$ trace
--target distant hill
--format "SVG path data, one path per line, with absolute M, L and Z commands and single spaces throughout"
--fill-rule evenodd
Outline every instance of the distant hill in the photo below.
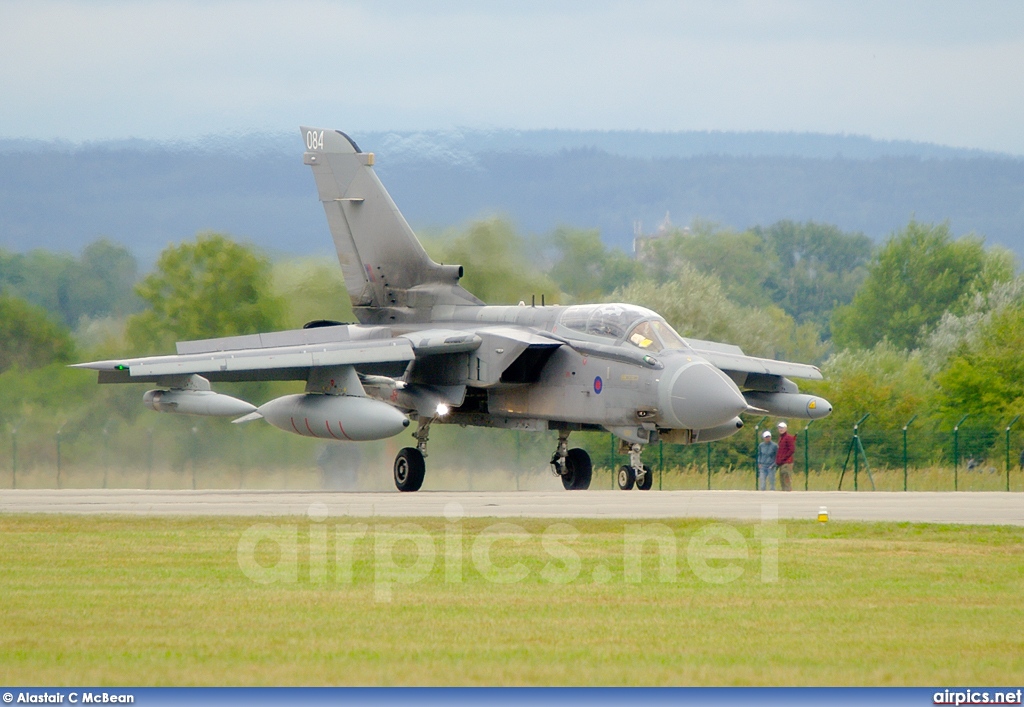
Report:
M 865 136 L 806 133 L 691 131 L 682 132 L 545 130 L 513 131 L 452 130 L 427 132 L 379 132 L 354 135 L 365 149 L 373 149 L 394 159 L 468 162 L 478 153 L 513 152 L 543 154 L 579 149 L 595 149 L 617 156 L 649 158 L 688 157 L 708 155 L 743 157 L 778 156 L 782 157 L 872 159 L 882 157 L 957 158 L 1006 156 L 995 153 L 918 142 L 876 140 Z
M 673 222 L 683 226 L 696 216 L 739 228 L 787 219 L 823 221 L 880 240 L 913 217 L 925 221 L 949 221 L 956 234 L 974 231 L 1014 250 L 1024 261 L 1024 158 L 919 143 L 875 141 L 865 137 L 806 134 L 528 131 L 456 131 L 427 133 L 369 133 L 352 135 L 364 150 L 377 152 L 377 171 L 414 228 L 457 226 L 475 217 L 497 213 L 508 215 L 523 231 L 544 232 L 561 225 L 600 229 L 606 242 L 629 250 L 637 220 L 650 232 L 669 213 Z M 142 141 L 73 144 L 32 141 L 0 141 L 0 247 L 21 251 L 36 247 L 75 251 L 101 235 L 128 245 L 147 266 L 165 245 L 211 228 L 247 238 L 271 251 L 301 254 L 330 252 L 330 240 L 310 175 L 300 160 L 301 142 L 296 134 L 227 136 L 191 143 L 160 144 Z

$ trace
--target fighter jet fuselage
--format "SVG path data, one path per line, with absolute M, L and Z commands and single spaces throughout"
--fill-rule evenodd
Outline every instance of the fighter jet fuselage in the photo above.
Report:
M 236 417 L 238 423 L 261 419 L 288 432 L 320 439 L 362 441 L 395 436 L 415 423 L 416 446 L 400 450 L 393 469 L 398 490 L 417 491 L 423 482 L 429 429 L 434 424 L 455 424 L 532 431 L 557 430 L 558 443 L 550 464 L 567 489 L 586 489 L 591 481 L 591 463 L 586 451 L 567 447 L 571 431 L 602 430 L 614 433 L 631 462 L 618 471 L 619 488 L 651 488 L 652 474 L 641 462 L 643 446 L 656 441 L 685 444 L 722 439 L 740 430 L 744 412 L 815 419 L 831 413 L 831 405 L 822 398 L 800 393 L 792 378 L 821 378 L 814 366 L 749 357 L 736 346 L 681 337 L 658 313 L 626 302 L 538 307 L 534 298 L 514 306 L 488 306 L 460 286 L 463 267 L 431 261 L 373 171 L 374 157 L 341 132 L 302 127 L 306 148 L 302 161 L 312 169 L 358 324 L 316 321 L 302 329 L 179 343 L 175 355 L 76 364 L 99 371 L 99 383 L 154 383 L 161 387 L 144 393 L 144 404 L 159 412 Z M 244 380 L 302 380 L 306 391 L 255 405 L 211 390 L 211 383 Z

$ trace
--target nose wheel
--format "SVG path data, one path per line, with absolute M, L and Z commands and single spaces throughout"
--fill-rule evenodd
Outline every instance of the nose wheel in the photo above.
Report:
M 617 476 L 617 480 L 620 490 L 629 491 L 635 486 L 636 475 L 634 469 L 630 466 L 624 465 L 619 468 Z
M 618 471 L 617 478 L 618 487 L 622 490 L 631 490 L 635 487 L 640 490 L 650 490 L 653 485 L 653 473 L 649 466 L 642 464 L 641 459 L 642 446 L 638 444 L 632 444 L 629 450 L 630 464 L 621 466 Z
M 628 465 L 622 465 L 618 471 L 617 478 L 618 487 L 622 490 L 630 490 L 634 488 L 641 490 L 650 490 L 653 485 L 653 473 L 649 466 L 645 465 L 642 466 L 642 473 L 638 474 L 634 468 Z

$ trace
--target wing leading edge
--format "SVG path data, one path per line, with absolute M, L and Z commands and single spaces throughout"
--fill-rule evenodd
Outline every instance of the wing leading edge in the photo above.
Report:
M 328 344 L 224 351 L 186 355 L 174 355 L 112 360 L 75 364 L 74 367 L 99 371 L 99 383 L 160 382 L 164 379 L 198 374 L 212 381 L 279 380 L 306 380 L 311 369 L 318 367 L 352 365 L 359 369 L 393 368 L 382 364 L 400 364 L 400 371 L 415 357 L 411 343 L 401 339 L 382 341 Z
M 198 374 L 211 381 L 278 380 L 309 380 L 314 369 L 353 366 L 358 372 L 368 375 L 396 376 L 404 373 L 410 362 L 419 357 L 464 353 L 480 347 L 481 338 L 473 333 L 444 329 L 431 329 L 393 337 L 385 327 L 342 326 L 297 330 L 177 343 L 179 354 L 102 361 L 74 364 L 75 368 L 98 370 L 100 383 L 151 382 L 173 386 L 181 379 Z
M 810 365 L 755 357 L 747 355 L 737 346 L 687 338 L 687 342 L 695 352 L 723 371 L 745 374 L 754 374 L 813 380 L 823 380 L 822 374 L 817 367 Z

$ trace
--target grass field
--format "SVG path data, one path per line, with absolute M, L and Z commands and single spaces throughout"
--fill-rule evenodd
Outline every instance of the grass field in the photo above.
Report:
M 9 685 L 267 685 L 547 684 L 602 685 L 935 685 L 1021 684 L 1024 673 L 1024 528 L 789 522 L 774 526 L 683 521 L 642 525 L 625 521 L 519 521 L 496 526 L 494 520 L 367 519 L 364 529 L 338 519 L 196 519 L 0 516 L 0 682 Z M 710 548 L 733 559 L 710 559 Z

